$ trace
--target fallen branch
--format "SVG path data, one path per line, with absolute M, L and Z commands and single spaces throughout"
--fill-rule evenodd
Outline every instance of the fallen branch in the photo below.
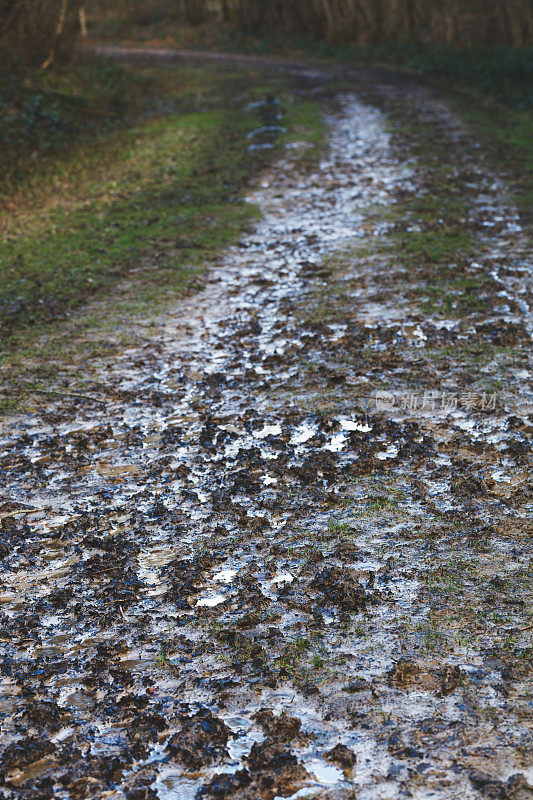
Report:
M 102 405 L 107 404 L 104 400 L 91 395 L 86 395 L 60 390 L 38 388 L 25 383 L 22 385 L 30 392 L 34 392 L 44 394 L 49 394 L 67 397 L 70 397 L 81 400 L 98 403 Z
M 21 515 L 29 513 L 34 513 L 41 509 L 33 508 L 26 509 L 20 510 L 10 512 L 0 513 L 0 520 L 6 518 L 18 515 Z
M 0 495 L 0 501 L 19 505 L 23 505 L 21 502 L 12 498 Z M 47 509 L 40 507 L 36 506 L 32 506 L 32 504 L 24 500 L 24 505 L 30 507 L 32 511 L 38 511 L 43 512 Z M 15 512 L 18 513 L 29 513 L 27 512 Z M 60 512 L 63 513 L 65 512 Z

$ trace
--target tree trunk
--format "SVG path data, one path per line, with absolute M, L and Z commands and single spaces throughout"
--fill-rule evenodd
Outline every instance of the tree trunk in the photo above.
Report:
M 61 3 L 58 20 L 49 54 L 42 66 L 43 70 L 48 68 L 54 60 L 57 46 L 63 33 L 67 14 L 68 4 L 68 0 L 61 0 Z

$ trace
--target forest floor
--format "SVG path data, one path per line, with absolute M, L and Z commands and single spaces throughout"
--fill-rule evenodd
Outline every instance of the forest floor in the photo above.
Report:
M 528 513 L 532 482 L 528 470 L 531 427 L 530 248 L 526 221 L 512 201 L 514 175 L 502 173 L 462 119 L 437 92 L 407 76 L 379 70 L 278 65 L 286 88 L 271 79 L 263 92 L 245 98 L 260 124 L 245 134 L 246 158 L 271 151 L 248 193 L 261 218 L 239 211 L 238 226 L 215 242 L 199 285 L 159 306 L 134 305 L 135 276 L 61 323 L 61 334 L 46 330 L 27 364 L 43 362 L 53 336 L 64 337 L 49 358 L 45 381 L 3 420 L 0 450 L 2 737 L 0 797 L 13 798 L 243 799 L 301 798 L 525 800 L 533 795 L 531 712 L 533 551 Z M 157 247 L 174 253 L 190 244 L 183 219 L 178 238 L 165 216 Z M 139 165 L 125 176 L 141 198 Z M 321 110 L 326 141 L 318 153 L 322 135 L 310 109 Z M 149 254 L 143 253 L 143 286 L 149 283 Z M 6 359 L 11 366 L 21 364 L 20 345 Z M 219 175 L 213 162 L 193 175 Z M 113 209 L 106 206 L 105 233 L 113 223 Z M 129 297 L 118 318 L 111 309 Z

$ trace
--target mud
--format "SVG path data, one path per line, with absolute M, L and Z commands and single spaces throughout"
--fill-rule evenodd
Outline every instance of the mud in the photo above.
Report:
M 531 797 L 531 546 L 527 518 L 530 396 L 527 391 L 528 304 L 524 236 L 516 214 L 506 203 L 504 189 L 453 114 L 424 88 L 366 79 L 357 95 L 328 92 L 329 150 L 314 172 L 299 167 L 294 146 L 262 178 L 250 197 L 263 209 L 263 220 L 211 270 L 205 290 L 160 317 L 158 331 L 111 363 L 102 362 L 94 407 L 66 395 L 34 415 L 10 420 L 3 427 L 0 455 L 1 584 L 2 714 L 1 794 L 7 798 L 192 798 L 501 798 Z M 486 308 L 451 315 L 421 310 L 411 289 L 424 279 L 424 263 L 415 268 L 408 286 L 392 253 L 375 248 L 401 224 L 368 208 L 387 209 L 424 191 L 424 164 L 401 153 L 388 124 L 407 102 L 419 121 L 457 153 L 458 168 L 479 200 L 467 224 L 479 232 L 480 260 L 464 267 L 488 275 Z M 450 390 L 469 394 L 470 405 L 419 407 L 396 397 Z M 485 360 L 461 361 L 460 346 L 470 341 L 496 347 Z M 481 404 L 486 375 L 503 378 L 505 390 L 496 403 Z M 336 268 L 338 253 L 351 253 L 348 267 Z

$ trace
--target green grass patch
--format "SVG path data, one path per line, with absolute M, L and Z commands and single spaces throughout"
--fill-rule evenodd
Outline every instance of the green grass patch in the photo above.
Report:
M 402 208 L 408 213 L 417 218 L 429 222 L 434 222 L 444 218 L 448 221 L 451 219 L 456 220 L 464 217 L 468 210 L 468 204 L 466 198 L 458 196 L 456 192 L 449 191 L 444 187 L 440 187 L 439 190 L 431 194 L 426 194 L 412 198 L 402 204 Z
M 460 317 L 466 314 L 487 313 L 490 309 L 493 300 L 482 293 L 489 282 L 484 278 L 473 277 L 469 278 L 454 278 L 450 276 L 448 280 L 444 280 L 436 285 L 428 284 L 415 288 L 414 293 L 425 298 L 421 303 L 421 307 L 426 313 L 448 317 Z
M 0 319 L 4 332 L 9 333 L 23 326 L 57 318 L 93 294 L 104 289 L 141 266 L 143 259 L 149 259 L 154 284 L 183 278 L 179 267 L 185 260 L 195 267 L 210 253 L 236 237 L 253 210 L 237 198 L 247 175 L 242 139 L 248 122 L 217 111 L 200 114 L 171 115 L 115 137 L 106 143 L 105 159 L 111 172 L 109 177 L 91 175 L 85 163 L 70 173 L 69 181 L 82 180 L 73 186 L 73 196 L 37 215 L 31 230 L 12 230 L 0 245 L 0 258 L 4 266 L 0 278 Z M 91 154 L 98 157 L 98 147 Z
M 523 106 L 533 106 L 533 48 L 491 47 L 482 46 L 459 49 L 451 46 L 439 47 L 424 45 L 417 42 L 389 42 L 356 50 L 361 58 L 397 65 L 437 79 L 444 79 L 448 85 L 466 86 L 514 105 Z
M 391 237 L 394 243 L 395 251 L 400 255 L 402 262 L 410 266 L 424 264 L 440 265 L 444 266 L 453 261 L 458 261 L 472 248 L 473 242 L 468 233 L 456 230 L 432 230 L 425 231 L 393 232 Z

